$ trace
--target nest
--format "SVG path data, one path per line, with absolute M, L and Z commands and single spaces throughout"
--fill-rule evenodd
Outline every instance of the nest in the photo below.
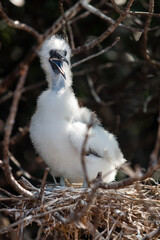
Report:
M 160 184 L 156 183 L 153 179 L 149 179 L 144 182 L 139 182 L 119 190 L 107 190 L 91 188 L 82 188 L 73 186 L 62 188 L 58 187 L 54 188 L 50 185 L 45 186 L 43 194 L 36 200 L 13 195 L 7 196 L 1 196 L 1 200 L 6 206 L 0 210 L 6 215 L 10 215 L 14 221 L 6 227 L 0 230 L 1 235 L 11 231 L 16 231 L 19 237 L 23 235 L 27 228 L 36 225 L 36 235 L 35 239 L 139 239 L 158 239 L 160 220 Z M 33 193 L 39 192 L 38 188 L 32 188 Z

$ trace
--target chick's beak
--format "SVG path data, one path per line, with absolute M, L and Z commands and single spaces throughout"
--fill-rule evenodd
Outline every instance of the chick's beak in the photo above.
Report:
M 60 55 L 57 57 L 58 56 L 54 57 L 54 56 L 49 58 L 49 61 L 54 72 L 58 74 L 59 73 L 61 73 L 64 78 L 66 79 L 66 78 L 63 68 L 63 62 L 66 62 L 69 66 L 69 64 L 68 60 L 64 57 Z
M 69 64 L 68 60 L 64 57 L 61 57 L 61 59 L 62 61 L 67 63 L 69 66 Z

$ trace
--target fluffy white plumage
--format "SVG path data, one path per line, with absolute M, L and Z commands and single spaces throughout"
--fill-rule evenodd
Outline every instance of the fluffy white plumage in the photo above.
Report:
M 72 182 L 83 181 L 84 177 L 80 158 L 82 147 L 87 130 L 87 126 L 90 121 L 92 112 L 88 109 L 83 107 L 81 109 L 71 87 L 72 83 L 72 76 L 70 68 L 70 57 L 71 51 L 65 40 L 56 36 L 54 36 L 45 41 L 40 52 L 40 59 L 42 67 L 46 74 L 49 86 L 47 90 L 42 93 L 38 98 L 36 111 L 31 120 L 30 137 L 37 152 L 50 168 L 51 173 L 54 177 L 57 176 L 67 178 Z M 104 177 L 104 181 L 109 182 L 114 180 L 117 171 L 116 168 L 125 162 L 114 135 L 105 130 L 100 125 L 95 117 L 93 127 L 90 129 L 89 136 L 86 146 L 86 154 L 85 161 L 89 180 L 93 180 L 97 175 L 98 172 L 102 172 Z

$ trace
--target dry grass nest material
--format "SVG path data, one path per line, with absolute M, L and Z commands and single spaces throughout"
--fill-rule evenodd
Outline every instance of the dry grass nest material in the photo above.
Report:
M 46 185 L 43 195 L 40 199 L 36 201 L 19 196 L 11 195 L 6 197 L 6 194 L 1 195 L 1 201 L 4 207 L 0 210 L 6 215 L 10 215 L 14 220 L 12 224 L 0 230 L 1 233 L 12 231 L 19 231 L 23 228 L 24 232 L 27 227 L 35 222 L 39 229 L 37 235 L 41 236 L 36 239 L 49 239 L 51 235 L 56 237 L 51 239 L 138 239 L 151 239 L 145 237 L 148 234 L 159 229 L 160 223 L 160 184 L 156 183 L 153 179 L 147 179 L 145 182 L 132 185 L 119 190 L 108 190 L 98 189 L 94 192 L 91 188 L 86 189 L 77 187 L 54 188 L 50 185 Z M 157 237 L 150 238 L 153 239 L 160 239 Z M 38 191 L 35 187 L 33 191 Z

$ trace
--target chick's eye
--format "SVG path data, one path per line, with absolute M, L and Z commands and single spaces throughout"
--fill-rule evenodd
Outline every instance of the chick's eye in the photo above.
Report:
M 64 52 L 64 56 L 66 56 L 67 55 L 67 51 L 65 50 Z

